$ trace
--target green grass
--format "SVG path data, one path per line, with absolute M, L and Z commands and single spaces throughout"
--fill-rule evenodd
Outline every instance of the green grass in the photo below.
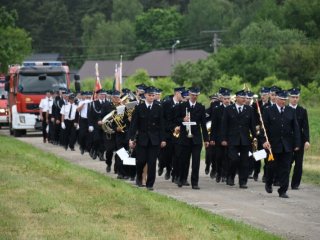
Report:
M 317 108 L 308 108 L 308 113 L 310 133 L 310 138 L 311 146 L 309 150 L 305 151 L 304 166 L 304 170 L 302 178 L 302 181 L 308 183 L 319 185 L 320 185 L 320 123 L 319 119 L 320 113 L 320 109 L 319 107 Z
M 143 190 L 100 174 L 69 163 L 51 154 L 42 152 L 28 144 L 21 142 L 9 137 L 0 136 L 0 239 L 153 239 L 279 239 L 278 237 L 256 229 L 248 225 L 223 218 L 200 209 L 161 195 Z

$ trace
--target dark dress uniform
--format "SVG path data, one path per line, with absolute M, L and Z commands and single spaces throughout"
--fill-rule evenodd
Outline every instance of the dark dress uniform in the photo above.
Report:
M 91 103 L 91 105 L 88 117 L 88 123 L 89 127 L 93 127 L 93 131 L 91 132 L 92 136 L 92 140 L 91 155 L 94 160 L 98 154 L 100 157 L 104 152 L 104 140 L 103 135 L 104 133 L 101 127 L 101 126 L 97 123 L 102 120 L 102 106 L 103 104 L 101 100 L 96 100 Z
M 253 110 L 250 106 L 244 105 L 242 106 L 242 110 L 240 111 L 236 108 L 237 104 L 232 104 L 225 108 L 223 115 L 222 122 L 221 130 L 222 134 L 222 141 L 227 141 L 228 147 L 229 168 L 227 180 L 227 185 L 234 185 L 234 178 L 238 169 L 239 175 L 239 183 L 240 187 L 246 188 L 247 181 L 248 177 L 249 163 L 248 156 L 251 144 L 251 136 L 256 138 L 254 115 Z
M 202 149 L 203 141 L 208 142 L 209 140 L 208 134 L 206 126 L 205 113 L 205 107 L 201 104 L 197 102 L 192 108 L 189 101 L 180 104 L 177 110 L 177 114 L 176 119 L 180 126 L 180 134 L 178 142 L 181 148 L 181 152 L 179 164 L 179 168 L 180 174 L 178 186 L 187 185 L 187 181 L 190 163 L 190 158 L 192 155 L 192 164 L 191 183 L 193 188 L 199 189 L 198 185 L 199 177 L 200 158 L 200 154 Z M 191 126 L 192 138 L 188 138 L 188 133 L 186 127 L 182 123 L 186 115 L 186 108 L 190 115 L 190 122 L 196 122 L 196 125 Z
M 225 180 L 228 174 L 228 164 L 227 151 L 227 147 L 221 145 L 222 139 L 222 134 L 221 130 L 222 120 L 223 114 L 226 107 L 222 104 L 214 109 L 211 118 L 211 127 L 210 140 L 215 142 L 215 147 L 214 145 L 216 156 L 216 169 L 217 173 L 216 180 L 219 183 L 221 179 Z
M 174 150 L 176 139 L 173 135 L 174 129 L 176 126 L 174 119 L 175 113 L 174 115 L 174 111 L 175 107 L 180 103 L 175 103 L 173 99 L 172 98 L 168 100 L 163 102 L 162 107 L 163 105 L 163 113 L 165 125 L 165 129 L 166 145 L 164 148 L 160 149 L 159 162 L 159 171 L 158 169 L 159 176 L 161 175 L 164 168 L 166 168 L 165 180 L 166 179 L 167 181 L 170 177 L 170 174 L 172 170 L 172 165 L 174 161 Z
M 62 144 L 62 140 L 61 121 L 61 114 L 60 112 L 63 105 L 65 105 L 66 102 L 64 100 L 62 96 L 57 96 L 54 101 L 53 104 L 52 108 L 52 112 L 54 119 L 54 130 L 55 128 L 54 137 L 54 144 Z
M 146 185 L 147 188 L 152 188 L 155 182 L 156 164 L 157 158 L 159 154 L 160 146 L 161 142 L 165 141 L 164 124 L 163 113 L 162 108 L 160 105 L 153 103 L 151 109 L 148 109 L 146 103 L 141 103 L 135 107 L 133 114 L 129 132 L 129 140 L 134 141 L 136 135 L 136 161 L 137 175 L 136 182 L 138 186 L 142 186 L 142 178 L 143 168 L 147 162 L 148 168 L 148 173 Z
M 293 189 L 298 189 L 300 185 L 301 181 L 303 167 L 304 147 L 304 146 L 306 142 L 310 142 L 309 131 L 309 127 L 307 110 L 304 108 L 298 105 L 295 109 L 301 137 L 299 149 L 298 151 L 294 151 L 293 155 L 292 164 L 294 163 L 293 176 L 292 174 L 291 187 Z
M 255 180 L 256 181 L 258 180 L 258 176 L 261 170 L 261 161 L 254 161 L 253 168 L 253 173 L 254 171 L 253 177 Z M 260 116 L 258 112 L 258 108 L 256 103 L 253 103 L 252 108 L 253 106 L 254 111 L 256 126 L 257 124 L 260 128 L 261 130 L 261 125 Z M 260 109 L 262 115 L 265 110 L 265 109 L 271 106 L 270 100 L 269 102 L 263 103 L 262 100 L 259 100 L 258 102 Z M 258 138 L 258 149 L 262 149 L 262 145 L 261 138 Z M 265 163 L 263 169 L 264 167 L 264 175 L 262 178 L 263 181 L 265 181 L 266 164 L 266 160 L 265 158 L 264 163 Z M 261 132 L 260 130 L 259 132 Z
M 204 150 L 206 151 L 205 158 L 206 164 L 205 173 L 208 174 L 210 170 L 210 166 L 211 166 L 211 170 L 210 175 L 211 178 L 214 178 L 217 172 L 216 166 L 217 168 L 217 162 L 216 164 L 217 158 L 216 149 L 215 147 L 210 145 L 209 147 Z M 216 108 L 217 108 L 222 104 L 221 101 L 216 101 L 211 103 L 209 108 L 207 109 L 206 110 L 206 120 L 208 121 L 212 120 L 213 115 Z M 211 131 L 212 133 L 212 128 Z
M 277 172 L 280 184 L 278 191 L 280 197 L 285 196 L 288 188 L 289 182 L 290 167 L 292 159 L 292 154 L 295 148 L 301 146 L 300 141 L 300 132 L 295 111 L 292 107 L 285 107 L 281 113 L 276 104 L 264 110 L 263 119 L 267 134 L 275 160 L 267 162 L 266 183 L 266 188 L 267 192 L 271 193 L 274 176 L 275 168 L 275 163 L 277 168 Z M 262 141 L 265 142 L 266 138 L 262 135 Z

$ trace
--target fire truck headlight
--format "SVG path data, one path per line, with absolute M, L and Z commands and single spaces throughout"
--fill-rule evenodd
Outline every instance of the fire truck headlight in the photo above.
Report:
M 25 123 L 25 116 L 19 116 L 19 120 L 21 123 Z
M 7 111 L 4 109 L 0 109 L 0 113 L 5 113 Z

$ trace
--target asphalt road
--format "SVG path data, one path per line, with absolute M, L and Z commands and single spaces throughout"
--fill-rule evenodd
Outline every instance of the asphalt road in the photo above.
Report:
M 320 235 L 320 187 L 302 184 L 300 190 L 288 190 L 289 199 L 280 199 L 275 188 L 272 194 L 267 194 L 264 189 L 264 185 L 260 180 L 256 182 L 249 180 L 248 185 L 248 189 L 241 189 L 236 185 L 232 187 L 226 185 L 222 183 L 217 183 L 204 173 L 204 162 L 201 163 L 199 187 L 200 186 L 201 190 L 192 190 L 191 187 L 185 187 L 179 188 L 169 180 L 164 180 L 164 176 L 156 177 L 155 192 L 172 197 L 176 199 L 199 207 L 211 212 L 246 223 L 269 232 L 274 233 L 288 239 L 311 239 L 318 240 Z M 50 152 L 65 159 L 70 162 L 104 174 L 109 177 L 116 178 L 115 174 L 105 172 L 105 163 L 98 160 L 92 160 L 87 154 L 81 155 L 78 149 L 74 152 L 66 151 L 60 147 L 54 146 L 50 144 L 43 144 L 39 134 L 31 133 L 27 135 L 17 139 L 30 144 L 47 152 Z M 9 135 L 8 130 L 2 129 L 0 134 Z M 133 184 L 129 180 L 127 184 Z

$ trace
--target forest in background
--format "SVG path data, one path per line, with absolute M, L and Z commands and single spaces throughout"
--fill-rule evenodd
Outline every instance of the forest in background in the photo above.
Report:
M 180 49 L 202 49 L 212 53 L 214 44 L 218 46 L 218 51 L 207 59 L 198 62 L 176 65 L 172 78 L 176 84 L 193 85 L 200 86 L 204 93 L 209 94 L 215 91 L 222 84 L 233 89 L 244 83 L 248 84 L 255 90 L 264 85 L 268 86 L 275 83 L 285 88 L 294 87 L 302 87 L 306 100 L 314 101 L 320 97 L 320 14 L 320 0 L 159 0 L 58 0 L 54 1 L 46 0 L 0 0 L 0 53 L 1 69 L 5 68 L 6 64 L 21 60 L 28 53 L 60 53 L 73 68 L 79 68 L 85 60 L 118 60 L 121 54 L 126 59 L 132 59 L 136 56 L 154 49 L 170 49 L 177 39 L 181 42 L 176 47 Z M 213 43 L 213 31 L 219 31 L 217 42 Z

